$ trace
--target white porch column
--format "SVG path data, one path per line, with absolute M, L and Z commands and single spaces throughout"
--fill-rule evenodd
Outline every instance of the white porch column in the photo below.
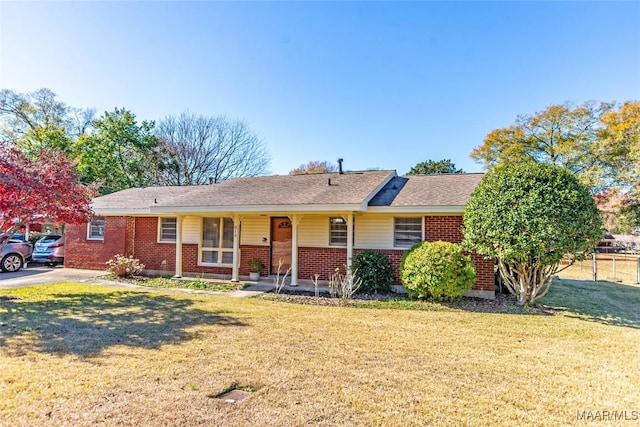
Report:
M 353 247 L 354 243 L 353 234 L 353 212 L 348 213 L 346 218 L 347 224 L 347 274 L 350 275 L 351 273 L 351 269 L 353 254 Z
M 291 269 L 291 286 L 297 286 L 298 274 L 298 227 L 300 219 L 299 214 L 294 214 L 291 218 L 293 227 L 292 232 L 292 246 Z
M 240 255 L 240 230 L 241 218 L 237 213 L 233 219 L 233 262 L 232 275 L 231 282 L 239 282 Z
M 183 216 L 179 214 L 176 218 L 176 249 L 175 272 L 175 277 L 182 277 L 183 272 L 182 257 L 182 230 Z

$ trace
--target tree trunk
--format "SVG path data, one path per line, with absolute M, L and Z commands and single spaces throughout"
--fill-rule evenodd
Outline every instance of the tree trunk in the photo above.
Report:
M 513 295 L 515 295 L 517 304 L 521 306 L 529 305 L 545 295 L 550 288 L 553 275 L 557 271 L 558 265 L 546 266 L 534 261 L 508 264 L 499 259 L 499 270 L 506 286 Z

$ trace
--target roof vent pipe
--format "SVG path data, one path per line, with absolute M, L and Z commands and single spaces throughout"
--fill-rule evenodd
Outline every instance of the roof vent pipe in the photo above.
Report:
M 344 159 L 340 158 L 336 161 L 338 162 L 339 174 L 343 174 L 343 170 L 342 166 L 343 160 Z
M 332 185 L 331 182 L 331 178 L 328 178 L 327 180 L 327 184 L 325 185 L 330 186 Z
M 213 176 L 209 176 L 208 179 L 209 185 L 212 185 L 214 182 L 214 178 Z

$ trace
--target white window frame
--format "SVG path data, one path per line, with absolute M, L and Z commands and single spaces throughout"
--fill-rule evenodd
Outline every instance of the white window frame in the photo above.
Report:
M 233 219 L 230 217 L 203 217 L 201 224 L 202 226 L 200 235 L 198 259 L 198 265 L 205 266 L 216 266 L 233 267 L 233 260 L 229 263 L 222 263 L 224 253 L 229 253 L 233 254 L 233 240 L 230 247 L 224 247 L 224 225 L 226 219 L 233 233 Z M 214 220 L 218 219 L 219 233 L 219 242 L 217 247 L 213 246 L 204 246 L 204 235 L 205 225 L 204 227 L 205 220 Z M 217 252 L 217 256 L 218 262 L 215 263 L 202 261 L 204 252 Z
M 158 243 L 174 243 L 176 242 L 177 234 L 177 218 L 175 217 L 159 217 L 158 220 Z M 163 238 L 163 231 L 164 221 L 166 220 L 173 220 L 174 222 L 175 237 L 172 239 Z
M 393 222 L 393 247 L 401 249 L 409 249 L 415 244 L 420 242 L 424 240 L 424 217 L 394 217 Z M 398 220 L 405 220 L 407 219 L 420 220 L 420 232 L 419 239 L 412 243 L 408 245 L 398 245 L 397 240 L 396 234 L 398 233 L 397 226 Z
M 87 240 L 98 241 L 104 241 L 104 237 L 105 231 L 106 220 L 104 216 L 98 216 L 100 217 L 95 217 L 92 221 L 87 224 Z M 101 231 L 101 233 L 98 233 L 95 237 L 92 232 L 93 228 L 98 226 L 98 231 Z M 94 224 L 97 220 L 102 222 L 102 226 Z
M 329 234 L 328 241 L 328 245 L 332 247 L 346 247 L 347 245 L 348 238 L 347 234 L 348 230 L 347 219 L 343 217 L 339 216 L 330 216 L 329 219 L 329 228 L 328 232 Z M 345 238 L 344 243 L 332 241 L 332 225 L 333 225 L 332 220 L 338 220 L 336 219 L 342 220 L 344 225 L 344 234 Z M 355 244 L 355 218 L 353 218 L 353 228 L 352 226 L 353 240 L 352 240 Z

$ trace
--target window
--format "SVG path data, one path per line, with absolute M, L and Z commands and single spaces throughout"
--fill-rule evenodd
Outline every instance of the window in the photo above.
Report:
M 344 218 L 340 217 L 330 217 L 329 220 L 330 224 L 329 233 L 329 246 L 347 246 L 347 222 Z M 354 223 L 353 231 L 355 231 L 355 218 Z
M 422 241 L 422 217 L 410 218 L 398 218 L 394 218 L 394 247 L 409 248 L 415 244 Z
M 224 218 L 214 217 L 212 218 L 203 218 L 203 229 L 201 251 L 201 263 L 206 264 L 233 264 L 233 220 L 230 218 Z
M 175 242 L 177 234 L 177 218 L 160 218 L 160 223 L 159 242 Z
M 95 217 L 88 225 L 88 233 L 87 240 L 104 240 L 104 236 L 105 218 L 103 217 Z

